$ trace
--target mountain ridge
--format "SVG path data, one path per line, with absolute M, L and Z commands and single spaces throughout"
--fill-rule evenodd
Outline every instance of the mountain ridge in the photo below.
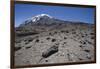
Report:
M 29 18 L 26 20 L 21 24 L 18 26 L 20 27 L 28 25 L 48 25 L 55 24 L 59 23 L 57 24 L 62 23 L 77 23 L 80 24 L 78 23 L 82 24 L 86 24 L 91 25 L 91 24 L 83 22 L 77 21 L 78 22 L 73 21 L 69 21 L 65 20 L 67 21 L 59 19 L 58 19 L 51 16 L 47 14 L 41 14 L 34 16 L 30 18 Z

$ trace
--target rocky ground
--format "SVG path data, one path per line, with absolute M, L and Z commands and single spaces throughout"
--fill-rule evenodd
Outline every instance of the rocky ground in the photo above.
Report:
M 66 25 L 61 28 L 57 28 L 50 30 L 45 31 L 34 35 L 33 34 L 29 35 L 22 36 L 18 37 L 16 37 L 15 44 L 15 64 L 16 66 L 31 65 L 44 64 L 61 63 L 78 62 L 94 61 L 94 45 L 95 47 L 94 42 L 94 30 L 93 26 L 78 24 L 75 25 L 71 24 L 73 25 L 69 24 L 71 25 Z

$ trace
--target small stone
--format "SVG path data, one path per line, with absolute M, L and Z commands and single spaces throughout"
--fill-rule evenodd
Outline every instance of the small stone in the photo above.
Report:
M 48 62 L 48 60 L 44 60 L 47 62 Z

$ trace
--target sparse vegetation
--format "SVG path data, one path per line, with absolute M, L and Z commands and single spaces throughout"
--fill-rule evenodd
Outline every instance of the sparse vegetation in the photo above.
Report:
M 32 38 L 29 38 L 24 40 L 25 42 L 25 44 L 27 44 L 33 40 Z
M 72 31 L 75 31 L 73 28 Z
M 39 42 L 39 38 L 38 40 L 37 38 L 35 42 Z
M 61 29 L 61 33 L 64 33 L 66 31 L 62 30 Z
M 92 44 L 92 42 L 88 41 L 86 41 L 90 44 Z
M 48 62 L 48 60 L 44 60 L 47 62 Z
M 90 52 L 90 50 L 83 50 L 86 52 Z
M 15 43 L 20 43 L 20 40 L 16 40 Z
M 73 30 L 72 34 L 76 34 L 75 30 L 74 32 Z
M 26 41 L 25 44 L 28 44 L 30 42 Z
M 86 40 L 87 43 L 92 44 L 92 42 L 88 40 Z
M 53 32 L 56 34 L 57 34 L 57 31 Z
M 52 35 L 51 31 L 49 34 L 50 35 Z
M 94 39 L 94 36 L 92 36 L 91 39 Z
M 49 37 L 45 38 L 48 40 L 51 38 Z
M 78 58 L 80 60 L 84 60 L 82 58 Z
M 17 51 L 21 49 L 21 47 L 16 47 L 14 48 L 16 52 Z
M 69 33 L 68 29 L 67 31 L 66 29 L 66 33 Z
M 30 42 L 34 39 L 31 38 L 27 40 L 29 41 L 27 42 Z
M 36 32 L 18 32 L 17 31 L 16 36 L 20 37 L 24 36 L 33 35 L 39 34 Z
M 64 37 L 64 39 L 67 39 L 67 37 Z
M 81 44 L 79 47 L 83 47 Z
M 86 42 L 84 41 L 80 41 L 81 44 L 86 44 Z
M 52 39 L 52 42 L 55 42 L 56 40 L 57 39 Z
M 82 38 L 86 36 L 82 35 Z
M 86 57 L 89 59 L 91 59 L 91 57 L 88 53 Z
M 66 42 L 63 43 L 66 44 Z
M 94 35 L 94 33 L 89 33 L 92 35 Z
M 32 48 L 30 47 L 32 46 L 28 46 L 28 47 L 25 48 L 27 49 Z

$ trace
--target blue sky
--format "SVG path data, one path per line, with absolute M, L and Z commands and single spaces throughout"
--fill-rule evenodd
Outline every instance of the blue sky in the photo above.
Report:
M 37 15 L 40 14 L 48 14 L 53 17 L 59 19 L 69 21 L 79 21 L 81 22 L 92 23 L 93 25 L 94 21 L 94 10 L 95 12 L 94 8 L 85 8 L 79 7 L 81 8 L 77 7 L 72 7 L 58 6 L 39 5 L 27 4 L 15 4 L 15 26 L 18 26 L 22 23 L 27 19 Z

